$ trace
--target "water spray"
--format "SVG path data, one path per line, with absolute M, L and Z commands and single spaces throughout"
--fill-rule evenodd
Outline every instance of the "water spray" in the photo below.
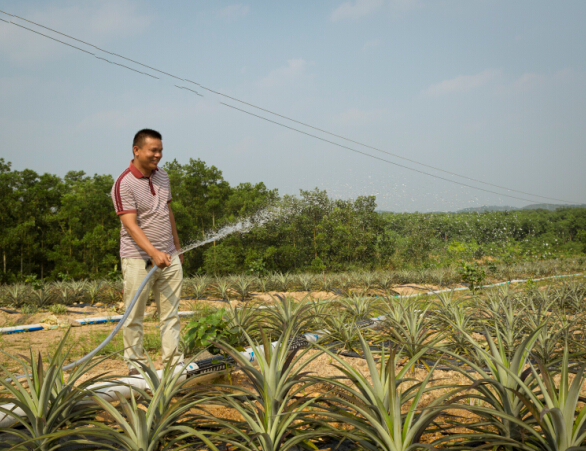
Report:
M 191 243 L 174 253 L 172 257 L 182 254 L 196 248 L 212 242 L 220 240 L 231 234 L 237 233 L 246 234 L 254 228 L 261 226 L 270 221 L 286 216 L 286 211 L 282 208 L 278 206 L 272 206 L 261 210 L 250 216 L 242 219 L 237 222 L 225 225 L 217 231 L 213 231 L 206 233 L 203 239 Z
M 173 253 L 172 258 L 191 250 L 221 239 L 236 232 L 243 234 L 270 221 L 284 216 L 284 211 L 279 207 L 268 207 L 250 216 L 232 224 L 227 225 L 214 232 L 208 232 L 202 240 L 196 241 Z M 119 322 L 105 340 L 88 354 L 73 362 L 62 367 L 65 372 L 85 362 L 93 357 L 108 344 L 119 331 L 125 322 L 149 280 L 159 268 L 155 264 L 141 283 Z M 145 389 L 145 381 L 140 377 L 133 376 L 119 380 L 120 384 L 94 387 L 98 389 L 96 395 L 113 402 L 116 398 L 115 391 L 127 398 L 131 395 L 131 386 L 139 386 Z M 182 372 L 180 380 L 193 376 L 207 374 L 218 371 L 216 362 L 203 362 L 202 368 L 195 363 L 184 366 L 180 364 L 173 370 Z M 0 427 L 6 427 L 16 423 L 16 417 L 24 415 L 24 411 L 13 404 L 0 406 L 3 412 L 0 416 Z M 253 349 L 248 349 L 243 352 L 252 363 L 255 359 Z M 15 378 L 19 379 L 26 376 L 20 375 Z M 222 367 L 226 369 L 226 361 Z
M 284 216 L 284 211 L 279 207 L 272 206 L 259 211 L 253 215 L 245 218 L 235 223 L 229 224 L 216 231 L 208 232 L 205 237 L 201 240 L 193 242 L 172 254 L 172 258 L 199 247 L 224 238 L 229 235 L 236 233 L 244 234 L 256 227 L 261 226 L 270 221 Z M 140 295 L 150 279 L 159 268 L 155 264 L 145 277 L 141 283 L 119 322 L 109 335 L 104 340 L 104 341 L 88 354 L 73 362 L 63 367 L 64 371 L 70 370 L 92 358 L 110 342 L 122 327 L 130 313 L 133 309 Z

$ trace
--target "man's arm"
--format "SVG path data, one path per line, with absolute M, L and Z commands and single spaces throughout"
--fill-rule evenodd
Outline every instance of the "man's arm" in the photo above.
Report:
M 181 248 L 180 243 L 176 226 L 174 215 L 173 213 L 170 205 L 168 205 L 169 211 L 169 215 L 171 226 L 174 243 L 176 251 L 180 252 Z M 179 256 L 181 263 L 182 265 L 183 263 L 183 254 L 180 254 Z
M 148 254 L 159 268 L 163 268 L 168 267 L 171 263 L 171 256 L 154 248 L 153 246 L 137 223 L 137 213 L 126 213 L 119 216 L 123 225 L 137 245 Z M 174 227 L 174 222 L 172 222 L 172 223 Z

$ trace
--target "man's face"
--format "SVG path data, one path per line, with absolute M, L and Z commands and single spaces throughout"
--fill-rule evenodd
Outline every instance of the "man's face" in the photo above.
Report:
M 142 147 L 134 146 L 133 149 L 134 154 L 140 165 L 145 168 L 149 168 L 152 172 L 157 166 L 162 157 L 163 146 L 161 140 L 156 138 L 146 137 L 143 141 Z

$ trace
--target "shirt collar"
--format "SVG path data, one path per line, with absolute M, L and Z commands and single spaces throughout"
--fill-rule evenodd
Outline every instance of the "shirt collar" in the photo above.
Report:
M 134 161 L 134 159 L 132 159 L 130 163 L 130 164 L 129 168 L 132 174 L 137 178 L 149 178 L 149 177 L 143 174 L 140 170 L 135 167 L 133 163 Z M 158 171 L 159 170 L 158 167 L 156 167 L 154 171 Z

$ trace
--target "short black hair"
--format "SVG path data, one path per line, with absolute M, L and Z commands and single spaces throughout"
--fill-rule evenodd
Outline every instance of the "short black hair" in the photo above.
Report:
M 142 129 L 135 134 L 133 142 L 133 146 L 142 147 L 142 146 L 144 142 L 145 138 L 149 137 L 152 138 L 162 140 L 162 135 L 158 132 L 154 130 L 150 129 Z

